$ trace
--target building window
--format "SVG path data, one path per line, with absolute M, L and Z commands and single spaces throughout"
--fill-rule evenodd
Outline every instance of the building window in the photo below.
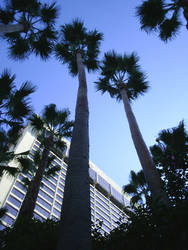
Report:
M 39 212 L 43 215 L 48 218 L 50 215 L 50 213 L 45 210 L 45 209 L 40 206 L 36 204 L 35 209 L 35 210 Z
M 53 212 L 53 213 L 59 217 L 60 217 L 61 213 L 56 209 L 54 207 Z
M 11 192 L 18 197 L 23 200 L 23 199 L 25 195 L 26 194 L 21 193 L 20 191 L 15 188 L 13 188 Z
M 61 206 L 63 205 L 59 204 L 56 200 L 54 203 L 55 206 L 61 210 Z
M 58 188 L 57 191 L 59 194 L 63 196 L 63 191 Z
M 52 198 L 43 191 L 41 190 L 39 190 L 39 195 L 46 199 L 47 200 L 51 203 L 53 202 L 53 198 Z
M 22 191 L 26 192 L 26 187 L 22 184 L 20 182 L 16 181 L 15 186 L 16 186 L 22 190 Z
M 38 204 L 39 203 L 49 210 L 51 210 L 51 205 L 49 204 L 45 201 L 39 197 L 37 199 Z
M 8 199 L 9 203 L 10 201 L 11 203 L 19 208 L 20 208 L 21 204 L 21 202 L 17 200 L 17 199 L 10 195 Z
M 62 205 L 63 198 L 61 198 L 57 193 L 56 198 Z
M 3 217 L 3 221 L 10 225 L 10 226 L 14 223 L 14 219 L 9 216 L 10 215 L 6 215 Z
M 54 193 L 56 193 L 45 185 L 43 185 L 42 188 L 43 189 L 48 193 L 53 196 L 54 196 Z
M 6 203 L 5 208 L 9 211 L 6 211 L 16 217 L 18 213 L 18 210 L 14 208 L 10 205 Z
M 43 178 L 43 182 L 49 186 L 54 190 L 56 189 L 55 185 L 45 178 Z
M 103 210 L 109 214 L 110 211 L 108 210 L 110 209 L 109 206 L 108 206 L 104 203 L 101 204 L 101 203 L 96 200 L 96 202 L 97 206 L 98 206 Z M 104 206 L 105 206 L 105 207 L 104 208 Z

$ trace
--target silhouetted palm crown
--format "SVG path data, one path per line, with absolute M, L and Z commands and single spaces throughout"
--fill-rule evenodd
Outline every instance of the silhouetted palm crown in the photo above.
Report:
M 14 157 L 14 153 L 9 151 L 10 149 L 10 145 L 15 143 L 19 136 L 20 129 L 24 127 L 24 118 L 27 118 L 30 114 L 32 109 L 30 103 L 30 95 L 35 91 L 35 87 L 31 83 L 27 82 L 23 83 L 19 89 L 16 89 L 15 82 L 15 75 L 11 76 L 8 71 L 4 71 L 0 77 L 0 139 L 1 143 L 0 144 L 0 162 L 7 162 Z
M 80 52 L 83 60 L 83 64 L 87 67 L 88 71 L 92 71 L 97 69 L 99 64 L 99 62 L 97 59 L 99 52 L 99 48 L 100 42 L 102 39 L 102 34 L 96 31 L 97 30 L 91 31 L 87 31 L 85 27 L 84 28 L 84 23 L 78 20 L 74 20 L 71 24 L 66 24 L 61 27 L 61 33 L 60 31 L 61 38 L 60 42 L 56 45 L 56 55 L 60 61 L 61 61 L 65 64 L 68 64 L 69 69 L 70 73 L 74 76 L 77 75 L 78 71 L 77 67 L 76 56 L 77 52 Z
M 40 117 L 34 113 L 30 119 L 31 123 L 31 125 L 33 128 L 37 133 L 40 141 L 42 145 L 44 145 L 46 141 L 47 138 L 51 137 L 53 141 L 53 148 L 59 149 L 62 150 L 65 148 L 66 144 L 62 139 L 63 137 L 66 138 L 70 137 L 72 134 L 73 121 L 69 121 L 69 117 L 70 113 L 68 109 L 64 109 L 60 110 L 57 109 L 55 104 L 46 105 Z
M 133 171 L 130 172 L 130 183 L 124 186 L 123 187 L 123 191 L 127 193 L 132 195 L 131 202 L 133 204 L 138 203 L 136 202 L 143 203 L 144 203 L 143 199 L 143 195 L 144 197 L 148 195 L 149 195 L 149 189 L 146 181 L 144 175 L 143 170 L 141 170 L 137 173 L 136 173 Z
M 0 23 L 5 24 L 23 24 L 25 29 L 20 32 L 7 33 L 3 37 L 7 40 L 10 45 L 9 48 L 10 56 L 16 59 L 23 59 L 29 56 L 32 52 L 37 55 L 40 55 L 41 59 L 46 59 L 52 51 L 53 45 L 56 38 L 56 32 L 54 27 L 57 16 L 57 9 L 55 3 L 49 4 L 43 3 L 37 0 L 21 0 L 23 1 L 15 0 L 10 0 L 6 6 L 0 8 Z
M 176 170 L 179 169 L 183 169 L 185 170 L 188 166 L 188 158 L 187 154 L 188 146 L 188 137 L 185 128 L 184 122 L 181 122 L 178 127 L 173 128 L 171 129 L 163 130 L 159 133 L 159 137 L 156 140 L 158 144 L 154 145 L 150 149 L 152 153 L 155 164 L 159 166 L 160 167 L 167 167 L 168 169 L 172 169 Z
M 163 40 L 166 41 L 174 37 L 177 33 L 180 28 L 183 24 L 181 18 L 181 12 L 183 9 L 183 14 L 187 24 L 186 23 L 187 30 L 188 28 L 188 1 L 186 0 L 173 0 L 169 1 L 161 0 L 148 0 L 143 2 L 141 5 L 137 7 L 137 15 L 140 19 L 141 27 L 141 29 L 143 29 L 147 32 L 153 31 L 157 31 L 159 33 L 159 37 Z
M 138 58 L 133 52 L 130 56 L 125 54 L 123 56 L 119 55 L 113 51 L 111 52 L 105 53 L 101 68 L 101 76 L 96 83 L 97 90 L 99 90 L 103 93 L 108 92 L 110 96 L 118 99 L 122 99 L 119 88 L 123 86 L 125 87 L 129 100 L 137 98 L 141 94 L 145 93 L 147 91 L 148 87 L 144 73 L 140 69 L 138 62 Z

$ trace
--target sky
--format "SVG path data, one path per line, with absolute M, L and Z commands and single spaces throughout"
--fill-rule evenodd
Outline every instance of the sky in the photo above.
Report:
M 128 53 L 136 52 L 140 58 L 139 63 L 142 69 L 146 74 L 150 86 L 149 90 L 145 95 L 140 97 L 131 104 L 144 139 L 148 147 L 154 144 L 158 134 L 161 130 L 177 126 L 183 118 L 187 127 L 188 123 L 188 88 L 187 77 L 188 73 L 187 66 L 188 51 L 187 47 L 188 37 L 188 32 L 185 27 L 182 27 L 177 37 L 171 41 L 167 43 L 162 42 L 155 33 L 148 34 L 140 30 L 140 26 L 139 21 L 135 14 L 135 7 L 139 5 L 142 1 L 138 0 L 125 1 L 123 0 L 114 1 L 110 0 L 78 0 L 58 0 L 57 4 L 59 8 L 59 15 L 57 26 L 69 23 L 75 18 L 79 18 L 83 21 L 88 30 L 96 29 L 104 34 L 104 39 L 101 44 L 100 60 L 106 52 L 112 49 L 119 53 Z M 90 160 L 100 168 L 112 179 L 120 186 L 128 184 L 129 180 L 129 174 L 131 170 L 137 171 L 142 170 L 131 138 L 127 120 L 123 107 L 123 103 L 117 102 L 107 94 L 103 95 L 98 91 L 97 93 L 94 82 L 99 78 L 99 72 L 90 74 L 87 74 L 88 92 L 90 115 L 89 125 L 90 143 Z M 66 65 L 63 65 L 53 56 L 45 62 L 34 56 L 30 56 L 29 59 L 22 61 L 14 61 L 8 57 L 7 43 L 0 39 L 0 73 L 6 68 L 10 70 L 12 74 L 16 74 L 16 85 L 19 86 L 25 81 L 30 81 L 37 86 L 37 90 L 32 96 L 32 103 L 36 113 L 40 113 L 44 106 L 54 102 L 58 108 L 69 108 L 71 112 L 71 118 L 74 119 L 75 106 L 78 83 L 78 79 L 69 75 Z

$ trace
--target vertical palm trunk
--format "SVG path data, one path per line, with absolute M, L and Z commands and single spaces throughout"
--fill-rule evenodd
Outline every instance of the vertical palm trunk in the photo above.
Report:
M 48 164 L 48 158 L 53 141 L 51 137 L 48 138 L 43 151 L 41 161 L 39 165 L 35 175 L 30 184 L 24 200 L 18 216 L 17 221 L 18 221 L 22 218 L 32 219 L 30 218 L 32 218 L 35 206 L 39 191 L 41 182 L 43 177 L 44 172 Z
M 144 175 L 147 182 L 152 195 L 154 201 L 160 200 L 165 206 L 168 206 L 168 200 L 167 196 L 163 190 L 162 190 L 160 177 L 154 165 L 148 149 L 144 141 L 140 131 L 135 117 L 131 108 L 127 94 L 125 87 L 120 87 L 120 91 L 124 105 L 125 110 L 129 125 L 130 130 L 134 145 L 136 149 L 139 159 L 140 162 L 143 169 Z
M 84 66 L 82 62 L 82 58 L 80 53 L 78 50 L 77 55 L 77 62 L 79 82 L 75 115 L 75 120 L 73 132 L 70 149 L 68 166 L 65 185 L 64 196 L 62 211 L 62 223 L 60 231 L 60 237 L 57 249 L 60 250 L 91 250 L 91 232 L 90 197 L 89 172 L 89 140 L 88 123 L 89 115 L 87 95 L 87 87 Z
M 18 32 L 22 32 L 24 29 L 24 25 L 22 24 L 0 24 L 0 34 L 3 33 L 7 33 Z

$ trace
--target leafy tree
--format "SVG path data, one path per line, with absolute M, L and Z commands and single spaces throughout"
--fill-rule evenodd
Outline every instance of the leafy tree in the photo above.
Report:
M 58 59 L 64 64 L 68 64 L 69 71 L 74 76 L 78 75 L 79 83 L 76 107 L 75 121 L 71 143 L 69 156 L 64 195 L 63 210 L 63 218 L 60 237 L 57 250 L 68 249 L 72 250 L 75 249 L 91 249 L 91 231 L 90 203 L 89 168 L 89 146 L 88 123 L 89 114 L 87 94 L 87 86 L 85 72 L 85 66 L 89 72 L 98 68 L 98 62 L 97 58 L 99 53 L 99 46 L 102 38 L 102 34 L 95 30 L 93 31 L 87 31 L 82 21 L 75 20 L 70 24 L 66 24 L 61 27 L 61 40 L 56 47 L 56 54 Z
M 19 89 L 16 89 L 15 82 L 15 75 L 11 75 L 6 69 L 0 76 L 0 163 L 1 167 L 0 174 L 1 176 L 5 168 L 10 174 L 15 174 L 18 169 L 8 167 L 8 162 L 14 158 L 20 156 L 20 154 L 16 155 L 14 154 L 13 149 L 10 145 L 14 145 L 19 136 L 19 134 L 24 125 L 24 119 L 28 117 L 31 113 L 32 109 L 30 102 L 30 95 L 34 92 L 36 88 L 29 82 L 23 83 Z
M 6 2 L 5 6 L 0 6 L 0 33 L 4 39 L 8 42 L 9 46 L 9 53 L 12 58 L 17 59 L 23 59 L 28 57 L 32 53 L 39 55 L 42 59 L 46 59 L 52 51 L 53 46 L 56 39 L 55 22 L 57 15 L 57 8 L 55 3 L 48 4 L 41 1 L 35 0 L 11 0 Z
M 56 149 L 61 150 L 62 154 L 67 144 L 61 139 L 65 137 L 70 137 L 72 133 L 71 128 L 72 130 L 73 123 L 69 120 L 69 116 L 70 112 L 66 109 L 62 110 L 57 110 L 55 103 L 45 106 L 45 107 L 42 113 L 41 118 L 34 113 L 30 119 L 32 128 L 37 134 L 41 143 L 42 152 L 41 159 L 39 154 L 35 155 L 36 159 L 39 163 L 38 162 L 38 167 L 36 173 L 31 182 L 28 189 L 19 214 L 17 221 L 19 222 L 20 218 L 24 217 L 29 219 L 32 218 L 40 186 L 43 176 L 47 170 L 51 158 L 49 158 L 50 152 Z
M 136 99 L 140 95 L 146 92 L 148 88 L 145 75 L 140 69 L 138 62 L 138 58 L 134 53 L 129 56 L 125 54 L 123 56 L 119 55 L 113 51 L 105 54 L 102 62 L 101 71 L 101 76 L 96 84 L 98 90 L 99 90 L 103 93 L 108 92 L 112 98 L 113 97 L 119 100 L 123 99 L 124 106 L 130 129 L 132 138 L 140 161 L 143 171 L 154 201 L 158 201 L 159 200 L 163 202 L 166 206 L 168 202 L 166 195 L 162 189 L 161 185 L 161 181 L 157 170 L 154 165 L 151 157 L 138 126 L 129 101 Z
M 123 191 L 127 193 L 132 196 L 130 202 L 132 205 L 133 206 L 136 204 L 144 204 L 148 202 L 149 200 L 149 195 L 150 197 L 148 186 L 143 172 L 142 170 L 137 173 L 136 173 L 133 171 L 130 172 L 130 183 L 126 185 L 123 186 Z
M 186 0 L 169 0 L 171 1 L 163 0 L 146 0 L 141 3 L 142 4 L 137 7 L 137 16 L 139 17 L 141 25 L 141 29 L 145 30 L 147 32 L 156 31 L 161 39 L 161 40 L 166 41 L 175 37 L 178 32 L 180 28 L 183 24 L 181 18 L 181 13 L 183 10 L 183 15 L 187 23 L 186 26 L 188 30 L 188 1 Z
M 186 200 L 188 197 L 188 136 L 187 132 L 185 128 L 184 122 L 180 122 L 179 126 L 175 127 L 171 129 L 162 130 L 159 134 L 157 139 L 157 143 L 150 148 L 152 153 L 154 162 L 157 167 L 160 171 L 161 177 L 163 180 L 163 184 L 166 191 L 173 206 L 182 201 Z

